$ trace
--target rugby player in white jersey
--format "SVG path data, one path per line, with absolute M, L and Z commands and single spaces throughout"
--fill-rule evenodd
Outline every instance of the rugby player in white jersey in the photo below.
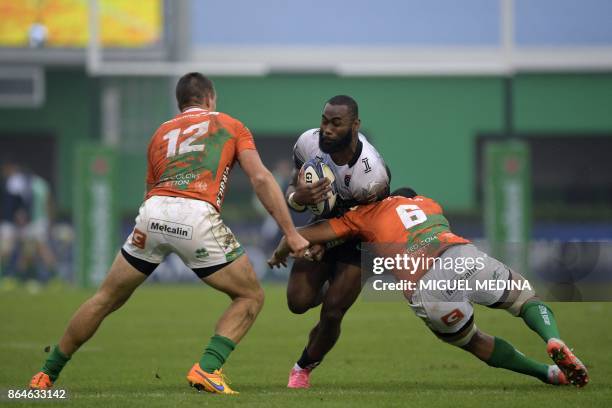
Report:
M 350 96 L 338 95 L 328 100 L 323 109 L 320 127 L 305 131 L 296 142 L 293 153 L 295 165 L 293 180 L 285 194 L 290 207 L 297 211 L 305 211 L 307 205 L 322 202 L 331 190 L 330 181 L 325 178 L 314 184 L 305 184 L 300 169 L 306 161 L 317 158 L 326 163 L 334 173 L 338 195 L 334 211 L 325 217 L 332 217 L 358 203 L 366 203 L 384 198 L 389 194 L 390 173 L 381 156 L 360 131 L 360 122 L 357 103 Z M 319 322 L 310 332 L 308 343 L 290 373 L 288 388 L 308 388 L 310 384 L 310 373 L 331 349 L 339 338 L 342 318 L 361 292 L 361 275 L 359 241 L 349 240 L 324 251 L 316 262 L 297 258 L 292 267 L 287 290 L 288 307 L 293 313 L 301 314 L 322 303 Z

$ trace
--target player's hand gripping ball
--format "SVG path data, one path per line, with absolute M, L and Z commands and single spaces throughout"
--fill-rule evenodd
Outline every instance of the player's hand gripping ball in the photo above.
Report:
M 302 172 L 305 184 L 314 184 L 326 177 L 330 182 L 331 190 L 323 200 L 315 204 L 306 205 L 312 213 L 318 216 L 329 214 L 333 209 L 336 202 L 337 192 L 334 174 L 328 165 L 317 159 L 312 159 L 305 163 L 302 168 Z

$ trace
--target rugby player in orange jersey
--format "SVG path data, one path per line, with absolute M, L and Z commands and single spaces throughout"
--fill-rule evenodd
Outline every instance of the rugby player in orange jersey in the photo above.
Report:
M 535 377 L 546 383 L 557 385 L 573 384 L 579 387 L 585 386 L 589 379 L 586 367 L 561 340 L 554 315 L 549 307 L 538 299 L 525 278 L 502 263 L 480 251 L 467 240 L 452 233 L 439 205 L 432 199 L 417 195 L 412 189 L 403 188 L 393 192 L 391 196 L 379 202 L 355 207 L 339 218 L 324 220 L 299 229 L 301 235 L 314 245 L 349 237 L 359 237 L 365 242 L 377 244 L 373 250 L 380 260 L 409 257 L 415 260 L 421 259 L 426 267 L 407 268 L 388 262 L 397 280 L 415 282 L 412 290 L 403 291 L 412 309 L 441 340 L 462 348 L 491 366 L 503 368 Z M 514 316 L 518 316 L 547 343 L 547 352 L 556 364 L 547 365 L 528 358 L 503 339 L 481 332 L 474 323 L 473 303 L 506 310 Z M 284 237 L 269 262 L 270 266 L 284 264 L 290 250 Z M 447 290 L 430 289 L 418 284 L 430 281 L 445 282 L 456 282 L 461 280 L 470 282 Z M 479 288 L 478 282 L 496 281 L 517 283 L 507 288 Z M 472 266 L 467 267 L 469 258 Z
M 214 334 L 200 359 L 187 374 L 187 380 L 192 386 L 209 392 L 229 394 L 235 393 L 227 384 L 221 371 L 221 367 L 235 347 L 252 325 L 263 304 L 264 294 L 244 250 L 221 219 L 220 212 L 231 168 L 237 160 L 249 178 L 258 197 L 288 238 L 289 246 L 298 255 L 306 250 L 308 242 L 299 235 L 292 222 L 282 193 L 273 176 L 261 162 L 250 131 L 239 121 L 224 113 L 216 112 L 216 94 L 212 82 L 200 73 L 188 73 L 179 79 L 176 89 L 176 96 L 180 113 L 160 126 L 153 136 L 148 149 L 148 164 L 145 201 L 140 208 L 133 231 L 116 257 L 106 278 L 95 295 L 84 303 L 72 318 L 58 345 L 53 350 L 40 371 L 31 379 L 30 388 L 49 389 L 69 359 L 95 332 L 106 316 L 121 307 L 134 291 L 172 251 L 208 285 L 227 294 L 232 302 L 217 323 Z

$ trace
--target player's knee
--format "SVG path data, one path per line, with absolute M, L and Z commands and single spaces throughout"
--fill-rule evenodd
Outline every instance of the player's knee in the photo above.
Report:
M 304 294 L 304 292 L 300 292 L 295 290 L 287 290 L 287 304 L 290 311 L 295 314 L 302 314 L 309 310 L 312 306 L 312 299 Z
M 115 292 L 105 290 L 97 292 L 95 296 L 94 294 L 93 300 L 98 308 L 106 315 L 120 308 L 127 300 L 130 296 L 122 296 Z
M 481 330 L 476 330 L 472 336 L 464 346 L 460 347 L 469 352 L 484 362 L 490 365 L 489 361 L 493 346 L 493 337 L 480 331 Z
M 302 299 L 296 299 L 288 296 L 287 300 L 287 304 L 290 311 L 295 314 L 302 314 L 309 310 L 310 308 L 310 303 L 306 302 Z
M 265 299 L 265 295 L 263 289 L 259 285 L 253 289 L 234 299 L 234 301 L 238 301 L 242 302 L 246 306 L 244 310 L 247 318 L 251 320 L 254 320 L 262 309 Z
M 471 352 L 477 351 L 478 350 L 484 346 L 486 342 L 486 337 L 483 333 L 478 330 L 476 330 L 468 341 L 463 348 Z
M 512 283 L 517 286 L 513 289 L 509 290 L 503 295 L 502 300 L 493 304 L 488 306 L 488 307 L 505 310 L 512 315 L 516 317 L 519 317 L 525 305 L 537 298 L 535 291 L 529 282 L 520 274 L 513 271 L 511 275 Z
M 254 308 L 255 308 L 258 314 L 260 310 L 261 310 L 264 304 L 265 300 L 265 294 L 263 289 L 259 286 L 256 290 L 254 290 L 251 296 L 251 298 L 253 301 Z
M 522 290 L 518 295 L 514 302 L 506 309 L 508 313 L 516 317 L 520 316 L 521 312 L 526 304 L 533 301 L 533 300 L 537 299 L 535 291 L 531 287 L 528 289 Z
M 321 322 L 325 324 L 332 325 L 339 325 L 344 317 L 345 312 L 343 309 L 334 307 L 329 307 L 322 310 L 321 315 Z

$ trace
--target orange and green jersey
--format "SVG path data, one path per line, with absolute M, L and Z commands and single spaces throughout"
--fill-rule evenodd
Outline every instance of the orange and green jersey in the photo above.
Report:
M 443 216 L 443 211 L 440 205 L 432 199 L 422 196 L 407 198 L 399 196 L 391 196 L 381 201 L 356 207 L 339 218 L 329 219 L 328 222 L 338 237 L 345 237 L 356 236 L 367 242 L 377 244 L 397 244 L 388 246 L 389 250 L 395 252 L 400 248 L 411 256 L 418 256 L 426 258 L 435 258 L 450 246 L 458 244 L 466 244 L 471 241 L 454 234 L 450 231 L 448 220 Z M 381 250 L 386 246 L 381 245 Z
M 182 197 L 206 201 L 213 205 L 219 212 L 226 191 L 230 172 L 240 152 L 250 149 L 256 149 L 252 134 L 241 122 L 224 113 L 212 112 L 198 108 L 192 108 L 184 111 L 160 126 L 151 139 L 148 150 L 147 183 L 150 188 L 146 198 L 156 195 Z

